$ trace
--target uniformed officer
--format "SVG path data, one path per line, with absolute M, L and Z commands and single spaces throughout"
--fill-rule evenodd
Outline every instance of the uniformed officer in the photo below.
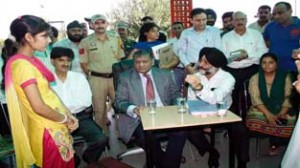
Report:
M 128 37 L 128 28 L 129 28 L 128 24 L 122 21 L 121 21 L 117 24 L 116 28 L 117 26 L 117 31 L 122 40 L 124 49 L 125 57 L 126 58 L 128 57 L 130 53 L 133 49 L 133 48 L 136 43 L 137 42 L 133 40 Z
M 94 33 L 88 36 L 82 40 L 79 46 L 80 60 L 81 66 L 83 70 L 88 76 L 89 83 L 91 88 L 92 92 L 93 105 L 95 113 L 95 118 L 98 125 L 103 129 L 106 134 L 108 131 L 106 123 L 108 122 L 106 110 L 106 101 L 107 95 L 113 103 L 115 96 L 114 86 L 113 83 L 112 64 L 117 62 L 124 57 L 124 54 L 122 42 L 119 37 L 108 34 L 106 30 L 108 24 L 107 20 L 105 16 L 101 14 L 97 14 L 91 17 L 91 22 L 94 29 Z

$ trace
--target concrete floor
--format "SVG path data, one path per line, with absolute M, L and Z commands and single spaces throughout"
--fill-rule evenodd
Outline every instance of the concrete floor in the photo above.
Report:
M 279 155 L 275 156 L 268 156 L 268 140 L 269 139 L 265 138 L 261 140 L 261 150 L 259 158 L 256 157 L 256 140 L 254 137 L 250 139 L 250 161 L 248 164 L 248 168 L 277 168 L 279 165 L 284 152 L 285 148 L 281 148 Z M 206 154 L 202 157 L 198 154 L 196 150 L 192 145 L 187 142 L 184 148 L 183 155 L 185 158 L 185 163 L 182 163 L 180 167 L 183 168 L 200 168 L 198 167 L 204 168 L 208 167 L 207 163 L 208 159 L 208 154 Z M 101 157 L 111 156 L 115 157 L 122 152 L 127 150 L 125 145 L 120 141 L 117 138 L 115 130 L 115 125 L 114 120 L 111 116 L 114 112 L 110 112 L 109 118 L 111 119 L 112 123 L 110 127 L 110 150 L 107 150 Z M 228 138 L 223 136 L 225 134 L 222 132 L 217 132 L 215 140 L 216 147 L 220 153 L 220 168 L 228 168 Z M 121 161 L 130 165 L 136 168 L 143 168 L 145 164 L 145 154 L 143 151 L 142 153 L 125 157 Z M 76 147 L 76 151 L 80 156 L 85 145 L 80 145 L 82 146 Z M 8 166 L 4 166 L 9 164 L 9 160 L 7 159 L 1 162 L 5 164 L 0 164 L 0 168 Z M 85 167 L 86 165 L 82 160 L 80 167 Z M 15 167 L 13 164 L 7 167 Z
M 283 146 L 280 150 L 279 155 L 275 156 L 268 156 L 268 148 L 269 146 L 268 139 L 266 138 L 261 139 L 260 151 L 260 155 L 257 159 L 256 154 L 256 138 L 254 137 L 250 139 L 250 161 L 247 166 L 250 168 L 277 168 L 279 165 L 285 149 Z M 203 168 L 208 167 L 207 163 L 208 159 L 208 154 L 206 154 L 202 157 L 198 154 L 195 148 L 187 141 L 186 146 L 185 144 L 183 155 L 187 161 L 181 164 L 181 168 L 199 168 L 199 167 Z M 217 132 L 215 140 L 216 147 L 220 153 L 220 168 L 228 168 L 228 138 L 223 136 L 225 132 Z M 114 123 L 114 119 L 111 119 L 112 123 L 110 127 L 110 143 L 111 149 L 106 153 L 109 155 L 115 157 L 120 153 L 126 150 L 126 146 L 116 138 Z M 126 163 L 136 168 L 143 168 L 145 164 L 145 153 L 141 153 L 134 155 L 128 156 L 122 159 L 122 162 Z

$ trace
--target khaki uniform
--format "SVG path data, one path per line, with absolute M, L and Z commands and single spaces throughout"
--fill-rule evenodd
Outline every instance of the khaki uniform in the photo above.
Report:
M 114 88 L 112 74 L 112 65 L 120 60 L 124 56 L 124 52 L 122 48 L 122 42 L 120 38 L 112 35 L 107 34 L 107 38 L 103 41 L 97 40 L 95 33 L 93 33 L 81 41 L 80 46 L 79 44 L 80 63 L 88 63 L 88 69 L 90 72 L 88 78 L 92 93 L 92 97 L 93 105 L 95 113 L 95 118 L 97 123 L 107 134 L 108 130 L 106 124 L 106 120 L 107 116 L 106 111 L 106 99 L 108 95 L 113 102 L 115 97 L 115 93 Z

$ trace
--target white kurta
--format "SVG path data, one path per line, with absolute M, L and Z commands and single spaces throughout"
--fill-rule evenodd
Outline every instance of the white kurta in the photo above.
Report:
M 200 91 L 193 90 L 190 86 L 188 89 L 188 100 L 191 100 L 200 99 L 211 104 L 215 104 L 219 102 L 224 102 L 228 108 L 230 107 L 232 103 L 232 99 L 231 95 L 234 88 L 235 80 L 233 76 L 229 73 L 221 69 L 219 69 L 219 71 L 212 77 L 208 80 L 205 76 L 199 73 L 199 72 L 195 74 L 200 79 L 202 86 L 203 84 L 203 89 Z

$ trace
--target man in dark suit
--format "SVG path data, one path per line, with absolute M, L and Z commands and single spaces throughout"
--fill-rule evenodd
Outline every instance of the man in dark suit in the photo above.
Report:
M 145 50 L 140 50 L 134 53 L 134 68 L 126 71 L 120 75 L 118 80 L 115 104 L 116 108 L 126 115 L 126 122 L 120 127 L 124 130 L 120 131 L 120 136 L 127 142 L 131 136 L 134 136 L 139 146 L 145 149 L 145 142 L 143 128 L 139 118 L 141 108 L 146 107 L 148 96 L 148 90 L 147 81 L 150 79 L 144 76 L 148 75 L 153 84 L 152 86 L 155 100 L 158 106 L 162 106 L 173 105 L 176 100 L 180 95 L 180 93 L 171 72 L 167 70 L 163 70 L 152 66 L 154 62 L 154 59 L 152 53 Z M 170 168 L 176 168 L 180 166 L 180 161 L 186 138 L 184 132 L 172 131 L 164 131 L 167 135 L 169 140 L 167 148 L 165 152 L 162 151 L 157 137 L 158 133 L 154 133 L 151 140 L 152 144 L 151 145 L 153 152 L 154 163 L 156 167 L 163 168 L 165 167 Z

